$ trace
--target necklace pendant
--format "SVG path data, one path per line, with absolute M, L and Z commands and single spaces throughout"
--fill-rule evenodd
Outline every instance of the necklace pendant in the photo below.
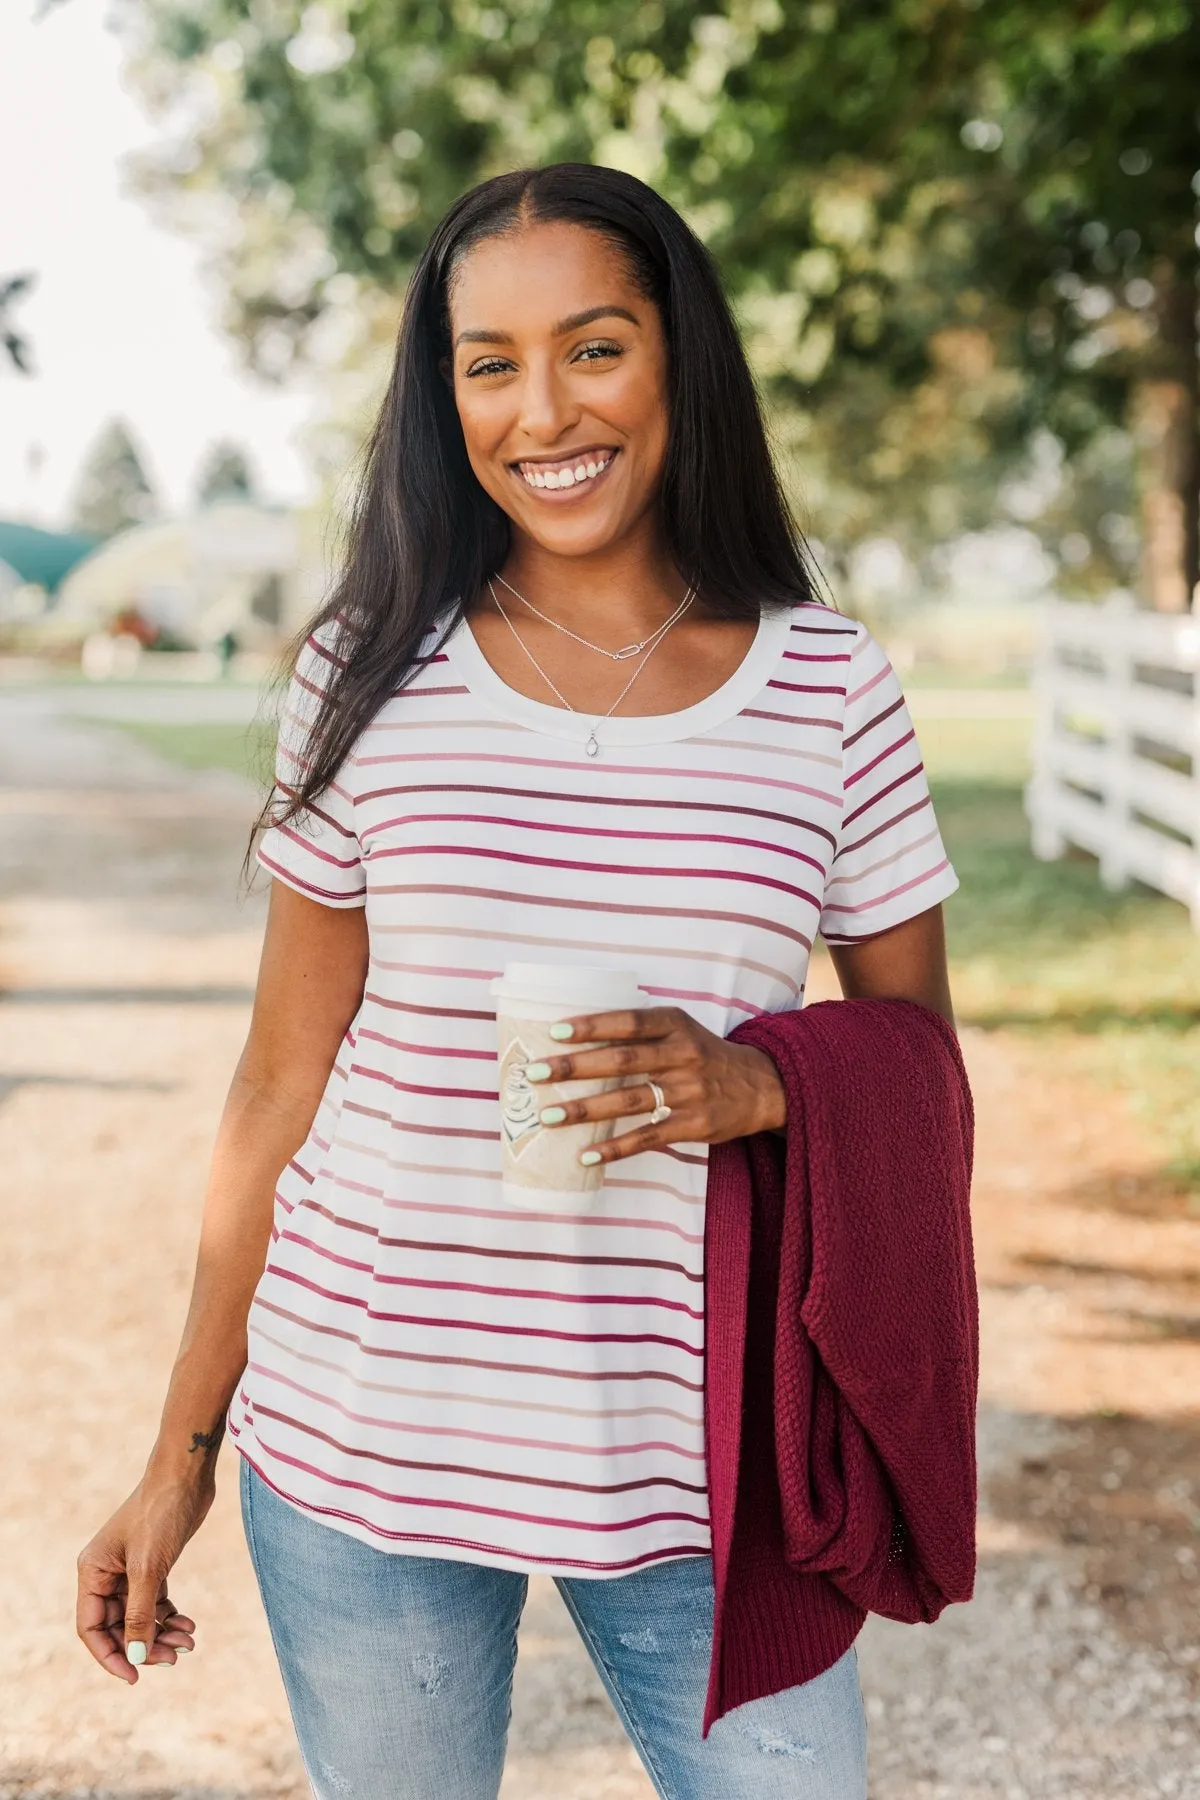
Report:
M 612 660 L 621 661 L 627 660 L 640 653 L 644 646 L 641 642 L 628 645 L 610 653 Z
M 585 752 L 588 757 L 595 758 L 599 753 L 600 746 L 596 736 L 594 727 L 585 743 Z

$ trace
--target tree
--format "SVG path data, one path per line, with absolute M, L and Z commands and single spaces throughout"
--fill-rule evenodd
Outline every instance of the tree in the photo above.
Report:
M 721 223 L 719 246 L 743 282 L 786 295 L 807 263 L 786 261 L 807 238 L 838 256 L 839 279 L 827 274 L 828 297 L 808 306 L 798 336 L 826 328 L 836 443 L 844 442 L 845 399 L 858 381 L 885 382 L 877 450 L 867 452 L 866 478 L 889 477 L 896 422 L 916 423 L 904 395 L 920 400 L 933 366 L 949 352 L 964 383 L 953 409 L 960 431 L 939 432 L 933 463 L 953 469 L 940 450 L 960 451 L 962 415 L 976 413 L 991 451 L 1012 451 L 1048 427 L 1068 452 L 1077 487 L 1102 492 L 1122 433 L 1137 451 L 1142 505 L 1143 595 L 1151 604 L 1185 607 L 1200 575 L 1200 414 L 1197 390 L 1196 96 L 1200 89 L 1200 13 L 1185 0 L 1062 0 L 1050 5 L 1008 0 L 981 8 L 951 0 L 880 7 L 844 0 L 838 5 L 788 10 L 760 44 L 770 50 L 731 69 L 711 122 L 679 120 L 664 141 L 667 164 L 685 173 L 683 196 L 696 205 L 726 143 L 739 145 L 751 185 Z M 1121 520 L 1108 512 L 1109 543 L 1094 538 L 1075 568 L 1100 582 L 1113 571 Z M 962 465 L 988 476 L 987 458 Z M 912 225 L 925 216 L 915 257 Z M 990 405 L 982 388 L 1000 377 Z
M 1033 69 L 1021 100 L 1030 127 L 1032 178 L 1025 209 L 1037 258 L 1015 265 L 1023 296 L 1031 302 L 1029 346 L 1054 372 L 1065 361 L 1076 379 L 1063 385 L 1067 397 L 1089 386 L 1126 425 L 1138 449 L 1143 552 L 1142 595 L 1161 610 L 1182 610 L 1190 604 L 1200 573 L 1200 388 L 1198 384 L 1196 195 L 1200 193 L 1197 95 L 1200 91 L 1200 15 L 1184 0 L 1168 0 L 1150 14 L 1131 2 L 1102 8 L 1075 40 L 1069 79 L 1053 82 L 1045 67 Z
M 1011 2 L 987 13 L 986 52 L 972 85 L 979 111 L 959 127 L 963 145 L 992 167 L 976 184 L 979 233 L 975 255 L 987 291 L 1020 323 L 1007 354 L 1025 376 L 1032 420 L 1049 425 L 1070 452 L 1076 476 L 1112 467 L 1112 455 L 1093 454 L 1102 436 L 1134 453 L 1140 501 L 1143 599 L 1168 611 L 1187 607 L 1200 576 L 1200 394 L 1197 383 L 1197 85 L 1200 81 L 1200 14 L 1184 0 L 1164 0 L 1152 11 L 1131 0 L 1081 0 L 1048 11 Z M 1112 546 L 1126 529 L 1122 518 L 1107 511 L 1098 519 Z
M 127 427 L 120 419 L 112 421 L 104 428 L 86 457 L 77 482 L 73 512 L 73 527 L 105 537 L 151 518 L 157 510 L 153 492 Z
M 11 318 L 12 309 L 33 285 L 34 277 L 28 272 L 16 276 L 0 277 L 0 341 L 12 365 L 21 373 L 28 374 L 32 368 L 29 342 L 24 333 L 20 331 Z
M 11 308 L 34 284 L 36 277 L 31 273 L 27 272 L 13 277 L 0 277 L 0 342 L 12 365 L 21 373 L 28 374 L 32 372 L 31 354 L 29 340 L 11 321 Z M 41 23 L 61 0 L 41 0 L 33 18 L 36 23 Z
M 204 506 L 227 500 L 251 501 L 255 498 L 255 483 L 247 456 L 243 448 L 233 441 L 226 439 L 213 444 L 197 477 L 197 499 L 199 505 Z
M 232 324 L 261 368 L 278 371 L 305 349 L 348 286 L 397 289 L 435 217 L 464 185 L 501 167 L 574 155 L 633 168 L 682 206 L 718 255 L 739 303 L 757 363 L 828 533 L 846 544 L 884 525 L 919 546 L 992 516 L 1005 474 L 1019 468 L 1036 431 L 1050 429 L 1074 461 L 1101 438 L 1135 438 L 1143 465 L 1149 595 L 1177 603 L 1196 575 L 1194 140 L 1200 73 L 1200 16 L 1187 0 L 950 0 L 718 0 L 699 14 L 691 0 L 500 0 L 433 7 L 420 0 L 278 0 L 248 9 L 238 0 L 142 0 L 151 29 L 139 64 L 147 87 L 173 106 L 203 91 L 205 111 L 188 119 L 188 156 L 169 151 L 158 176 L 186 206 L 235 199 L 242 235 L 227 257 Z M 1116 569 L 1100 539 L 1088 548 L 1094 585 Z

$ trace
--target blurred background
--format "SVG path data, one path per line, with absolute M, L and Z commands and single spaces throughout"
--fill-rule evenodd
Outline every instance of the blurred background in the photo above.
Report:
M 306 1792 L 226 1481 L 215 1517 L 185 1558 L 174 1592 L 202 1624 L 194 1662 L 120 1692 L 89 1666 L 68 1629 L 74 1553 L 140 1473 L 183 1311 L 208 1147 L 248 1016 L 264 900 L 239 869 L 273 746 L 272 673 L 335 565 L 360 446 L 382 392 L 408 268 L 444 206 L 479 177 L 524 163 L 576 157 L 631 169 L 677 203 L 717 256 L 743 324 L 791 495 L 839 607 L 872 623 L 903 674 L 962 891 L 947 907 L 956 999 L 980 1114 L 976 1212 L 984 1323 L 980 1598 L 928 1632 L 870 1624 L 861 1645 L 878 1800 L 1124 1800 L 1200 1794 L 1200 625 L 1192 610 L 1200 577 L 1200 17 L 1190 0 L 608 0 L 327 0 L 7 0 L 0 26 L 0 1152 L 14 1171 L 2 1219 L 6 1335 L 3 1543 L 19 1625 L 1 1647 L 0 1796 L 297 1797 Z M 506 1800 L 645 1800 L 650 1792 L 552 1595 L 535 1582 L 522 1648 Z

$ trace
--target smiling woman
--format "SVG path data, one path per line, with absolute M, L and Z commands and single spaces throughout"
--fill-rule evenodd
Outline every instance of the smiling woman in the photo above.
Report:
M 735 664 L 762 612 L 815 598 L 804 543 L 783 500 L 743 350 L 711 259 L 680 217 L 644 184 L 611 170 L 559 165 L 500 177 L 464 195 L 436 229 L 410 283 L 391 381 L 368 446 L 360 504 L 344 570 L 316 626 L 346 633 L 347 665 L 317 704 L 306 769 L 289 803 L 294 817 L 326 787 L 361 734 L 404 676 L 413 679 L 430 631 L 442 636 L 467 612 L 499 674 L 539 696 L 604 712 L 622 685 L 569 663 L 577 648 L 518 601 L 526 649 L 518 649 L 486 585 L 496 574 L 560 624 L 569 612 L 609 619 L 610 631 L 593 634 L 597 645 L 638 643 L 664 622 L 701 570 L 695 617 L 670 635 L 681 700 L 652 664 L 621 705 L 622 714 L 672 709 L 716 686 Z
M 253 1023 L 218 1140 L 192 1306 L 147 1475 L 81 1558 L 80 1632 L 98 1661 L 124 1680 L 191 1647 L 193 1626 L 167 1600 L 167 1573 L 211 1504 L 216 1439 L 224 1416 L 240 1451 L 246 1530 L 315 1794 L 376 1800 L 495 1800 L 501 1776 L 516 1627 L 530 1571 L 553 1574 L 660 1794 L 679 1800 L 860 1800 L 866 1789 L 862 1710 L 844 1602 L 707 1734 L 702 1729 L 715 1614 L 705 1397 L 705 1219 L 709 1146 L 788 1130 L 783 1084 L 770 1055 L 732 1036 L 740 1022 L 800 1008 L 814 935 L 825 934 L 847 994 L 910 999 L 949 1016 L 939 903 L 954 887 L 896 677 L 865 629 L 815 601 L 804 546 L 782 499 L 742 349 L 710 258 L 662 198 L 619 172 L 563 164 L 485 182 L 450 209 L 414 273 L 344 571 L 297 659 L 259 857 L 275 879 Z M 518 1047 L 519 1142 L 546 1150 L 556 1186 L 524 1190 L 503 1164 L 494 981 L 508 965 L 577 1004 L 531 1018 Z

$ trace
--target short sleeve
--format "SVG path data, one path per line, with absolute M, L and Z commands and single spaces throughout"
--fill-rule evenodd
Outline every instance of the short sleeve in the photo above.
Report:
M 276 879 L 314 900 L 333 907 L 352 907 L 364 905 L 367 885 L 355 824 L 353 797 L 349 784 L 349 764 L 345 764 L 312 806 L 285 823 L 272 823 L 262 836 L 257 851 L 258 862 Z M 307 768 L 308 739 L 323 692 L 338 667 L 338 629 L 335 625 L 322 627 L 308 639 L 297 661 L 280 720 L 271 818 L 280 818 Z
M 898 680 L 886 655 L 865 628 L 860 625 L 849 669 L 842 744 L 843 808 L 837 847 L 826 885 L 820 930 L 828 944 L 852 943 L 887 930 L 931 908 L 954 892 L 959 885 L 941 838 L 913 725 Z

